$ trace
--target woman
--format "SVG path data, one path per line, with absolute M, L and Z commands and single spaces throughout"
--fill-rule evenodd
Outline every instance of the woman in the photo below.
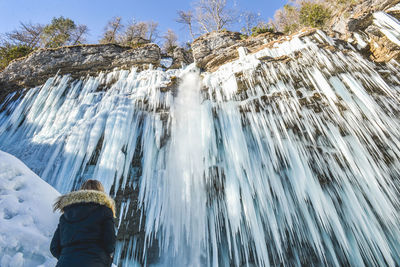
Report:
M 102 184 L 96 180 L 88 180 L 82 185 L 81 189 L 59 197 L 54 204 L 54 211 L 59 210 L 63 213 L 60 218 L 58 226 L 51 241 L 50 250 L 53 256 L 58 259 L 57 267 L 66 267 L 77 266 L 94 267 L 111 266 L 113 253 L 115 248 L 115 243 L 116 239 L 114 226 L 115 208 L 114 202 L 104 191 Z

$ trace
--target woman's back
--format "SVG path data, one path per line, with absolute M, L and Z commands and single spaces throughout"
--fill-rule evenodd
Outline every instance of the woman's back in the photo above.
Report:
M 51 251 L 54 256 L 58 258 L 58 266 L 111 266 L 111 256 L 115 247 L 114 214 L 114 201 L 103 192 L 94 190 L 79 190 L 60 197 L 55 204 L 55 208 L 64 212 L 60 219 L 58 227 L 54 235 L 51 245 Z

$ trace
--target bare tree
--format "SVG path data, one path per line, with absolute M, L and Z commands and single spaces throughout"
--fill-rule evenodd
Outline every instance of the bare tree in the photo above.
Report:
M 143 22 L 138 22 L 134 20 L 129 24 L 127 25 L 126 30 L 120 37 L 119 40 L 122 44 L 126 45 L 130 45 L 132 41 L 133 40 L 139 37 L 151 41 L 149 42 L 154 42 L 158 37 L 158 23 L 153 21 Z
M 21 22 L 20 25 L 19 29 L 17 29 L 9 33 L 5 33 L 5 39 L 6 39 L 11 43 L 15 45 L 24 45 L 29 47 L 32 48 L 39 47 L 41 38 L 40 37 L 43 31 L 44 27 L 44 26 L 40 24 L 24 23 Z
M 76 45 L 81 44 L 86 42 L 85 34 L 86 35 L 87 35 L 89 31 L 88 27 L 86 25 L 80 24 L 82 25 L 78 25 L 76 29 L 72 34 L 71 38 L 72 42 L 71 41 L 72 45 Z
M 85 42 L 85 36 L 88 32 L 88 27 L 85 25 L 76 25 L 75 22 L 68 18 L 61 17 L 51 19 L 51 23 L 45 25 L 39 24 L 25 23 L 21 22 L 19 28 L 10 32 L 4 34 L 3 40 L 10 45 L 19 46 L 25 46 L 32 49 L 40 47 L 56 47 L 64 45 L 73 45 L 80 44 Z
M 195 4 L 196 8 L 196 20 L 203 32 L 219 31 L 226 27 L 232 25 L 237 17 L 235 10 L 231 9 L 228 5 L 226 0 L 200 0 Z
M 158 22 L 153 21 L 149 21 L 147 22 L 148 28 L 148 33 L 147 37 L 150 42 L 154 42 L 159 38 L 158 23 Z
M 276 11 L 274 15 L 274 23 L 276 27 L 279 31 L 282 31 L 288 33 L 294 32 L 296 30 L 300 27 L 300 23 L 299 8 L 296 6 L 288 4 L 286 4 L 283 8 Z
M 116 43 L 118 38 L 118 34 L 121 32 L 124 27 L 124 26 L 122 23 L 122 18 L 120 17 L 114 17 L 113 19 L 108 22 L 105 28 L 105 31 L 101 40 L 100 39 L 100 43 Z
M 148 25 L 144 22 L 137 22 L 134 20 L 127 26 L 126 30 L 123 35 L 122 39 L 124 39 L 121 41 L 127 44 L 128 44 L 135 38 L 140 37 L 146 39 L 147 39 Z
M 178 45 L 177 39 L 178 40 L 177 36 L 173 30 L 169 28 L 163 37 L 164 41 L 163 48 L 163 50 L 168 53 L 172 53 L 174 48 L 176 48 Z
M 189 10 L 190 11 L 185 11 L 181 10 L 176 13 L 178 13 L 178 17 L 176 20 L 176 22 L 180 23 L 187 26 L 193 41 L 195 39 L 195 35 L 193 29 L 193 24 L 195 19 L 194 16 L 193 11 Z
M 242 30 L 241 30 L 243 34 L 250 35 L 252 34 L 252 29 L 257 26 L 258 26 L 261 21 L 260 19 L 260 15 L 253 12 L 247 11 L 248 12 L 243 12 L 241 15 L 242 24 L 243 24 Z

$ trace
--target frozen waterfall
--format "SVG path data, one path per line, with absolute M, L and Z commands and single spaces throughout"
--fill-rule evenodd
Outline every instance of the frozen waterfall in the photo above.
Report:
M 169 266 L 294 266 L 326 265 L 331 266 L 400 266 L 400 252 L 400 161 L 400 84 L 399 65 L 394 62 L 379 66 L 363 58 L 350 47 L 334 41 L 319 31 L 312 35 L 295 37 L 287 41 L 248 55 L 242 49 L 240 59 L 221 66 L 215 73 L 200 73 L 194 65 L 178 70 L 147 69 L 140 72 L 135 69 L 119 70 L 75 81 L 69 75 L 53 77 L 41 86 L 10 95 L 0 108 L 0 149 L 17 156 L 39 175 L 62 193 L 78 188 L 83 179 L 92 178 L 101 180 L 109 192 L 116 197 L 119 212 L 117 249 L 114 263 L 126 266 L 149 264 Z

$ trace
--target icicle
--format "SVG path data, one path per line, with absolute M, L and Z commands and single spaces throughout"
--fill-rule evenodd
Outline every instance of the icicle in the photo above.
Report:
M 400 262 L 400 218 L 399 185 L 400 165 L 399 76 L 395 62 L 380 67 L 362 58 L 348 46 L 346 52 L 321 48 L 321 44 L 335 46 L 336 42 L 321 31 L 308 36 L 294 36 L 289 40 L 248 55 L 240 48 L 240 59 L 221 66 L 215 73 L 200 73 L 194 65 L 178 70 L 120 70 L 74 81 L 69 75 L 52 77 L 42 86 L 27 90 L 25 96 L 11 102 L 15 95 L 9 96 L 0 116 L 0 148 L 17 156 L 61 192 L 76 189 L 85 178 L 99 179 L 119 200 L 119 226 L 141 232 L 126 235 L 117 245 L 114 263 L 123 266 L 136 266 L 154 261 L 160 266 L 274 266 L 278 265 L 297 266 L 319 265 L 336 266 L 398 266 Z M 395 43 L 400 35 L 399 23 L 385 13 L 376 13 L 374 23 Z M 152 251 L 152 246 L 157 246 L 158 255 Z M 175 79 L 179 81 L 175 87 L 170 84 Z M 129 225 L 131 219 L 141 225 Z

